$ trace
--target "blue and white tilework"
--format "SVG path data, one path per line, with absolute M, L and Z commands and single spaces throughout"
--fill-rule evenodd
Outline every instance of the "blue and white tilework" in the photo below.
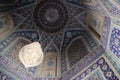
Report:
M 35 30 L 30 31 L 32 30 L 27 30 L 25 31 L 18 31 L 13 33 L 4 39 L 5 40 L 0 41 L 0 53 L 1 55 L 4 50 L 5 49 L 9 46 L 7 45 L 10 45 L 12 41 L 13 42 L 16 38 L 23 37 L 24 37 L 32 41 L 38 41 L 39 39 L 39 32 Z
M 116 56 L 109 52 L 105 53 L 105 55 L 110 62 L 118 73 L 119 75 L 120 73 L 120 66 L 119 61 L 116 57 Z
M 63 80 L 68 80 L 72 77 L 79 73 L 80 72 L 84 69 L 85 69 L 86 66 L 88 66 L 95 60 L 104 53 L 104 51 L 102 47 L 103 46 L 100 46 L 97 48 L 92 52 L 88 54 L 88 56 L 83 59 L 82 58 L 82 62 L 78 62 L 78 63 L 73 66 L 75 67 L 73 67 L 66 73 L 62 76 Z M 62 58 L 63 63 L 61 64 L 63 68 L 62 69 L 63 73 L 64 72 L 68 69 L 66 67 L 66 63 L 65 59 Z M 61 56 L 65 58 L 64 54 L 63 56 L 62 54 Z
M 65 51 L 66 53 L 66 49 L 71 41 L 77 37 L 81 37 L 79 36 L 83 37 L 83 38 L 87 44 L 88 48 L 89 47 L 92 51 L 93 49 L 98 47 L 98 42 L 89 34 L 90 33 L 84 30 L 66 30 L 64 34 L 64 38 L 62 44 L 63 44 L 61 50 L 61 67 L 62 73 L 66 71 L 67 69 L 66 58 L 65 54 L 66 56 Z
M 111 0 L 100 0 L 102 4 L 102 6 L 103 4 L 105 9 L 106 7 L 106 9 L 109 13 L 110 15 L 115 17 L 120 18 L 120 9 L 117 8 L 114 4 L 109 1 Z
M 109 42 L 110 49 L 113 53 L 114 54 L 120 59 L 120 30 L 116 28 L 113 28 L 110 39 L 110 44 Z
M 87 75 L 98 67 L 100 67 L 101 70 L 103 74 L 107 80 L 119 80 L 119 78 L 118 78 L 110 67 L 108 63 L 107 63 L 103 57 L 101 58 L 95 63 L 83 72 L 80 74 L 78 74 L 80 75 L 74 78 L 76 80 L 77 79 L 81 80 L 82 79 Z

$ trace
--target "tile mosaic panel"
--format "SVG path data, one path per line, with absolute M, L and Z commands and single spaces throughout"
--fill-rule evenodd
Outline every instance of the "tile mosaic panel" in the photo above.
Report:
M 120 18 L 120 11 L 114 4 L 109 1 L 111 0 L 100 0 L 102 4 L 110 14 L 110 15 L 115 17 Z
M 62 75 L 61 80 L 68 80 L 71 79 L 74 76 L 76 75 L 88 66 L 100 56 L 104 53 L 104 50 L 103 50 L 102 46 L 100 46 L 91 53 L 88 54 L 88 56 L 86 57 L 81 62 L 78 62 L 77 64 L 74 65 L 74 67 L 72 67 L 70 70 L 63 75 Z M 64 62 L 64 64 L 61 65 L 64 65 L 62 70 L 65 70 L 66 69 L 66 62 Z M 64 61 L 64 60 L 61 60 Z M 63 56 L 64 57 L 64 56 Z M 63 59 L 63 58 L 62 59 Z M 64 72 L 64 71 L 63 72 Z
M 32 75 L 27 73 L 29 72 L 27 72 L 19 67 L 19 66 L 15 64 L 9 60 L 4 56 L 3 57 L 0 53 L 0 67 L 6 70 L 21 80 L 32 80 L 35 79 L 31 76 Z
M 92 65 L 83 72 L 78 75 L 77 77 L 73 78 L 73 80 L 75 80 L 80 79 L 80 80 L 84 78 L 85 76 L 89 74 L 94 70 L 99 67 L 102 72 L 104 76 L 107 80 L 119 80 L 119 79 L 110 67 L 109 65 L 103 57 L 102 57 L 98 60 Z
M 3 78 L 3 80 L 5 80 L 6 77 L 6 80 L 19 80 L 20 79 L 20 80 L 61 80 L 59 78 L 36 78 L 32 76 L 32 75 L 19 67 L 18 65 L 17 65 L 7 59 L 7 58 L 1 55 L 0 53 L 0 69 L 4 69 L 7 70 L 7 72 L 9 72 L 9 74 L 11 74 L 14 75 L 16 78 L 13 78 L 12 76 L 9 76 L 5 74 L 4 72 L 1 72 L 1 70 L 0 70 L 0 73 L 1 75 L 0 75 L 0 79 Z M 17 78 L 17 79 L 16 79 Z
M 98 46 L 98 42 L 89 34 L 90 33 L 84 30 L 66 30 L 64 34 L 64 40 L 62 41 L 65 41 L 61 43 L 64 45 L 62 45 L 61 52 L 61 61 L 62 59 L 61 63 L 62 62 L 61 64 L 62 68 L 61 66 L 62 70 L 62 73 L 66 71 L 67 69 L 66 61 L 65 57 L 66 59 L 65 53 L 66 49 L 71 41 L 77 37 L 79 36 L 83 37 L 83 38 L 87 44 L 90 49 L 92 50 Z
M 78 22 L 75 17 L 76 16 L 77 16 L 85 11 L 86 11 L 86 9 L 82 7 L 77 7 L 71 4 L 65 3 L 65 4 L 68 9 L 69 16 L 69 20 L 65 27 L 64 28 L 64 29 L 56 33 L 51 34 L 43 32 L 44 31 L 39 30 L 40 32 L 41 33 L 42 33 L 40 42 L 42 43 L 42 47 L 45 48 L 50 41 L 53 40 L 53 41 L 57 47 L 59 51 L 62 45 L 61 43 L 63 38 L 64 32 L 64 30 L 69 29 L 83 29 L 85 28 L 81 25 L 82 24 Z M 84 17 L 81 17 L 83 18 L 79 18 L 83 20 Z M 74 14 L 75 16 L 73 16 Z
M 64 39 L 63 46 L 61 47 L 65 47 L 62 49 L 67 49 L 66 48 L 71 41 L 75 38 L 79 36 L 83 37 L 83 38 L 89 47 L 90 49 L 91 47 L 91 50 L 98 45 L 98 42 L 93 38 L 95 37 L 91 37 L 93 36 L 88 32 L 84 30 L 66 30 L 64 34 Z M 62 50 L 64 51 L 66 50 Z
M 111 22 L 111 18 L 110 17 L 106 17 L 105 15 L 104 19 L 103 23 L 104 21 L 103 26 L 101 39 L 101 43 L 105 51 L 106 49 L 107 43 L 109 35 L 110 26 Z
M 90 11 L 95 12 L 99 14 L 102 14 L 108 17 L 109 15 L 108 14 L 104 9 L 98 0 L 91 0 L 93 1 L 93 5 L 85 4 L 85 6 L 88 10 L 88 13 Z
M 99 5 L 96 4 L 96 5 L 87 5 L 85 4 L 85 6 L 88 10 L 91 10 L 92 12 L 95 12 L 101 14 L 101 12 L 100 12 L 101 10 L 99 9 L 101 7 L 100 4 Z M 95 6 L 97 5 L 98 7 Z M 90 12 L 88 11 L 88 12 Z M 99 7 L 99 8 L 98 7 Z M 105 14 L 105 13 L 104 14 Z
M 84 78 L 82 79 L 85 80 L 105 80 L 104 76 L 101 70 L 99 69 L 101 68 L 98 68 L 94 70 Z M 90 71 L 90 70 L 89 69 L 89 71 Z
M 120 59 L 120 30 L 116 28 L 113 28 L 110 39 L 110 44 L 109 42 L 110 49 L 113 53 L 115 55 Z
M 68 63 L 71 68 L 73 65 L 74 65 L 86 56 L 89 52 L 87 49 L 87 46 L 86 48 L 85 44 L 81 38 L 79 38 L 74 40 L 73 40 L 67 49 L 67 54 L 66 52 L 68 59 Z
M 94 13 L 100 14 L 104 16 L 103 26 L 104 26 L 102 30 L 101 43 L 105 51 L 107 45 L 109 30 L 110 30 L 111 18 L 109 16 L 108 12 L 106 12 L 106 11 L 103 7 L 99 1 L 95 0 L 93 0 L 94 5 L 85 4 L 87 5 L 85 5 L 88 9 L 88 13 L 90 11 Z M 107 4 L 107 0 L 105 0 L 106 2 Z M 104 2 L 103 1 L 103 3 L 104 3 Z
M 30 43 L 31 42 L 23 39 L 19 39 L 16 41 L 17 40 L 13 41 L 16 43 L 12 44 L 15 46 L 10 46 L 13 48 L 9 48 L 8 51 L 3 54 L 4 55 L 11 61 L 13 62 L 28 72 L 33 73 L 31 74 L 35 74 L 36 67 L 30 68 L 25 69 L 25 68 L 19 59 L 19 52 L 22 47 Z
M 19 57 L 19 52 L 23 46 L 24 46 L 30 43 L 31 42 L 21 39 L 17 41 L 12 45 L 15 45 L 10 47 L 13 47 L 9 49 L 4 55 L 17 64 L 22 67 L 24 67 L 22 63 L 20 62 Z
M 119 75 L 120 73 L 120 65 L 119 60 L 114 56 L 116 55 L 111 54 L 113 53 L 108 52 L 106 53 L 105 54 L 106 58 L 109 60 L 112 65 L 116 70 L 118 73 Z
M 8 39 L 6 39 L 0 42 L 0 52 L 8 46 L 12 40 L 16 39 L 16 37 L 23 36 L 21 37 L 25 37 L 33 41 L 38 41 L 39 37 L 39 34 L 37 33 L 41 33 L 41 31 L 39 32 L 23 30 L 24 31 L 19 31 L 14 33 L 9 36 L 8 35 Z M 70 36 L 72 35 L 72 38 L 68 38 L 64 41 L 66 42 L 65 45 L 61 45 L 61 42 L 63 43 L 62 40 L 62 36 L 64 36 L 63 30 L 62 32 L 61 32 L 57 34 L 47 34 L 47 36 L 44 34 L 45 35 L 43 39 L 42 40 L 44 41 L 43 44 L 46 47 L 49 42 L 49 41 L 53 40 L 56 45 L 57 45 L 58 49 L 60 49 L 60 46 L 63 46 L 65 49 L 68 44 L 66 43 L 68 42 L 73 38 L 75 37 L 76 33 L 73 34 L 74 33 L 70 34 L 72 33 L 67 33 L 67 36 L 71 37 Z M 110 19 L 107 17 L 106 16 L 105 21 L 106 21 L 104 25 L 105 27 L 104 31 L 102 37 L 103 35 L 102 41 L 101 41 L 104 47 L 104 45 L 106 45 L 107 38 L 108 34 L 109 28 Z M 94 10 L 99 12 L 99 10 L 104 14 L 106 15 L 106 11 L 105 13 L 103 9 L 102 10 L 100 4 L 98 3 L 96 3 L 95 6 L 91 6 L 89 7 L 94 8 Z M 28 18 L 27 18 L 25 22 L 22 24 L 28 24 L 26 25 L 25 25 L 27 29 L 32 29 L 33 26 L 30 26 L 34 24 L 29 24 L 32 22 L 28 20 L 32 20 L 31 19 L 30 17 Z M 80 0 L 74 1 L 76 0 L 70 1 L 72 0 L 66 0 L 67 2 L 72 4 L 73 5 L 82 5 L 77 3 L 80 3 Z M 27 1 L 29 0 L 22 1 L 24 0 L 20 0 L 21 3 L 16 6 L 17 7 L 20 7 L 28 4 Z M 19 14 L 25 17 L 27 17 L 31 15 L 26 15 L 30 12 L 29 9 L 27 14 L 26 12 L 27 12 L 27 8 L 26 10 L 25 14 L 17 13 Z M 70 27 L 74 28 L 79 26 L 79 27 L 82 25 L 77 25 L 76 27 L 77 22 L 76 24 L 72 25 L 68 28 L 67 27 L 64 29 L 71 29 Z M 11 7 L 9 9 L 7 8 L 3 8 L 1 9 L 0 7 L 0 11 L 2 11 L 12 9 L 16 7 Z M 100 48 L 96 49 L 95 53 L 98 54 L 97 52 L 101 52 L 100 53 L 104 51 L 100 49 L 102 48 L 98 49 Z M 65 61 L 64 60 L 63 58 L 62 62 L 62 65 L 66 65 Z M 89 61 L 87 62 L 89 63 L 85 62 L 86 64 L 85 63 L 84 68 L 86 65 L 91 63 L 91 61 Z M 83 35 L 85 39 L 89 38 L 87 37 L 89 36 Z M 31 4 L 35 1 L 33 0 L 29 1 L 30 3 Z M 76 20 L 70 20 L 74 22 L 75 24 Z M 110 9 L 112 10 L 110 11 L 114 10 L 113 11 L 115 10 L 117 13 L 116 9 Z M 99 55 L 97 55 L 95 56 L 93 56 L 94 58 L 92 59 L 97 58 L 95 57 Z M 65 70 L 65 66 L 63 66 L 63 70 Z M 37 79 L 35 80 L 43 80 L 41 79 L 35 78 Z M 74 15 L 78 14 L 79 10 L 76 14 L 75 12 Z M 64 54 L 63 56 L 62 54 L 62 57 L 65 58 Z M 91 1 L 89 0 L 84 0 L 87 1 Z M 110 5 L 108 4 L 109 5 L 104 5 L 106 6 Z M 17 25 L 20 23 L 15 24 Z M 98 6 L 99 8 L 99 9 L 97 8 Z M 116 12 L 115 16 L 117 14 Z M 89 40 L 89 39 L 87 40 L 88 42 Z M 72 16 L 71 19 L 73 18 Z M 55 79 L 50 79 L 53 80 Z M 37 34 L 37 38 L 36 36 Z M 91 42 L 90 44 L 92 44 Z M 63 54 L 65 53 L 61 53 Z M 21 76 L 23 77 L 25 76 Z M 26 79 L 24 78 L 22 78 L 24 79 Z M 27 79 L 29 78 L 26 78 Z M 29 79 L 30 80 L 30 77 Z
M 10 44 L 12 42 L 16 39 L 20 37 L 23 37 L 28 39 L 32 41 L 38 41 L 39 39 L 39 32 L 35 30 L 25 30 L 23 31 L 18 31 L 11 34 L 3 40 L 1 41 L 0 42 L 0 54 L 1 54 L 6 51 L 6 49 Z

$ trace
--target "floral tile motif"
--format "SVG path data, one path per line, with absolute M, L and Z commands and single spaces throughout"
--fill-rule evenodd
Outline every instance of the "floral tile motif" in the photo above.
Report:
M 25 30 L 23 31 L 17 31 L 11 34 L 3 40 L 1 41 L 0 42 L 0 54 L 2 54 L 5 50 L 11 43 L 12 42 L 16 39 L 20 37 L 23 37 L 28 39 L 32 41 L 38 41 L 39 39 L 39 32 L 36 31 L 38 30 Z
M 84 30 L 66 30 L 64 34 L 64 42 L 62 42 L 63 46 L 62 44 L 61 55 L 62 65 L 61 63 L 62 69 L 62 73 L 66 71 L 67 69 L 66 61 L 65 56 L 66 58 L 65 53 L 66 49 L 71 41 L 77 37 L 81 37 L 79 36 L 83 37 L 83 38 L 87 44 L 88 46 L 91 50 L 91 51 L 98 46 L 98 42 L 89 34 L 90 33 Z
M 107 58 L 116 70 L 118 73 L 119 75 L 120 73 L 120 66 L 119 61 L 116 57 L 112 55 L 113 54 L 108 52 L 106 53 L 105 54 L 106 58 Z
M 89 72 L 91 72 L 97 68 L 99 67 L 102 72 L 104 76 L 107 80 L 119 80 L 115 73 L 113 72 L 109 65 L 103 57 L 102 57 L 91 66 L 83 72 L 80 74 L 78 74 L 80 75 L 76 77 L 72 80 L 81 80 L 82 79 L 89 74 L 91 73 Z
M 95 69 L 95 70 L 91 72 L 91 70 L 87 70 L 92 73 L 89 74 L 89 75 L 82 79 L 85 80 L 105 80 L 104 75 L 103 75 L 101 70 L 99 69 L 101 68 L 99 68 Z
M 77 39 L 76 39 L 73 41 L 72 42 L 68 48 L 67 51 L 67 53 L 66 53 L 68 57 L 68 61 L 69 59 L 68 63 L 70 66 L 71 68 L 73 66 L 87 55 L 88 55 L 89 51 L 88 51 L 84 42 L 83 39 L 79 38 Z
M 113 53 L 115 55 L 120 59 L 120 30 L 116 28 L 113 28 L 110 39 L 110 44 L 109 42 L 110 49 Z
M 115 17 L 120 18 L 120 10 L 114 5 L 112 5 L 114 4 L 109 1 L 111 0 L 100 0 L 102 4 L 110 14 L 111 15 Z
M 0 67 L 3 68 L 8 71 L 15 76 L 21 79 L 22 80 L 26 80 L 24 79 L 28 80 L 27 79 L 29 80 L 34 78 L 24 70 L 22 69 L 17 65 L 7 59 L 1 55 L 0 56 Z

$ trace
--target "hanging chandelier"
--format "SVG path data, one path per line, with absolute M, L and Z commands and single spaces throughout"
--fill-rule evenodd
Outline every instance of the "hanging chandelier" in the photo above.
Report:
M 19 58 L 22 63 L 25 67 L 25 68 L 37 66 L 42 63 L 44 57 L 43 52 L 41 48 L 41 46 L 39 42 L 32 42 L 34 43 L 29 43 L 31 44 L 26 45 L 20 50 L 19 54 Z

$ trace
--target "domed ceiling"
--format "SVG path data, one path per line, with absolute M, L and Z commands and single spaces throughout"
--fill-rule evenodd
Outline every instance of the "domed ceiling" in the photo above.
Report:
M 51 33 L 60 31 L 67 23 L 68 19 L 68 12 L 66 6 L 61 1 L 57 0 L 50 0 L 52 1 L 48 0 L 42 0 L 44 1 L 40 1 L 40 3 L 36 5 L 36 7 L 34 13 L 34 18 L 36 26 L 40 28 L 42 30 L 46 32 L 47 32 Z
M 85 13 L 86 9 L 83 7 L 78 7 L 67 3 L 63 1 L 55 0 L 50 1 L 46 0 L 42 0 L 44 1 L 39 1 L 39 3 L 36 3 L 34 10 L 33 9 L 34 26 L 39 30 L 40 34 L 40 41 L 43 47 L 43 49 L 45 49 L 48 43 L 49 45 L 50 41 L 53 41 L 53 44 L 55 44 L 59 51 L 59 53 L 62 46 L 63 37 L 66 30 L 77 30 L 75 29 L 81 30 L 85 30 L 84 23 L 82 24 L 84 25 L 81 24 L 80 19 L 78 21 L 77 16 L 79 16 L 79 19 L 80 17 L 82 21 L 82 17 L 86 15 L 84 14 L 80 16 L 80 13 Z
M 0 55 L 1 66 L 13 74 L 9 76 L 13 76 L 17 79 L 16 76 L 22 79 L 26 79 L 30 80 L 31 79 L 36 78 L 36 80 L 39 80 L 38 76 L 40 72 L 39 71 L 38 67 L 28 68 L 30 69 L 25 69 L 21 63 L 20 62 L 17 56 L 18 53 L 14 53 L 16 52 L 14 51 L 19 52 L 20 48 L 27 44 L 31 42 L 36 41 L 40 42 L 41 45 L 44 52 L 44 53 L 53 52 L 57 53 L 58 56 L 59 54 L 60 61 L 59 65 L 60 65 L 58 72 L 59 72 L 60 76 L 68 70 L 73 68 L 73 66 L 77 67 L 75 64 L 79 61 L 84 59 L 85 60 L 79 64 L 83 67 L 81 67 L 80 70 L 87 66 L 101 55 L 102 55 L 106 48 L 109 30 L 109 28 L 111 20 L 107 13 L 104 10 L 93 7 L 89 6 L 85 6 L 82 2 L 83 1 L 75 0 L 23 0 L 13 0 L 14 4 L 15 5 L 0 7 L 0 11 L 2 15 L 0 17 L 0 33 L 4 34 L 4 37 L 0 35 L 1 40 L 0 41 L 0 53 L 3 55 Z M 117 45 L 118 47 L 120 46 L 116 43 L 120 43 L 119 42 L 117 38 L 115 45 L 111 46 L 112 47 Z M 55 55 L 51 57 L 58 63 L 56 57 L 55 59 L 56 53 Z M 47 64 L 51 66 L 53 64 L 52 60 Z M 92 14 L 92 11 L 88 10 L 92 8 L 93 11 L 96 11 L 96 13 Z M 90 1 L 85 0 L 86 4 L 88 4 L 92 5 L 92 3 L 87 3 Z M 10 26 L 9 28 L 6 28 L 6 24 Z M 101 7 L 100 5 L 96 3 L 96 6 Z M 95 15 L 99 13 L 99 17 Z M 104 26 L 103 30 L 100 26 Z M 7 24 L 10 23 L 10 20 L 12 24 Z M 3 63 L 4 60 L 6 64 Z M 90 26 L 94 26 L 95 27 L 90 27 Z M 3 1 L 3 3 L 7 3 L 5 2 Z M 8 30 L 7 32 L 4 30 Z M 114 39 L 110 39 L 113 40 L 114 42 Z M 75 74 L 70 73 L 73 75 Z M 45 69 L 47 69 L 46 66 Z M 3 17 L 6 16 L 5 18 Z M 112 45 L 112 40 L 111 43 Z M 67 64 L 70 63 L 69 65 Z M 8 78 L 11 79 L 10 77 Z

